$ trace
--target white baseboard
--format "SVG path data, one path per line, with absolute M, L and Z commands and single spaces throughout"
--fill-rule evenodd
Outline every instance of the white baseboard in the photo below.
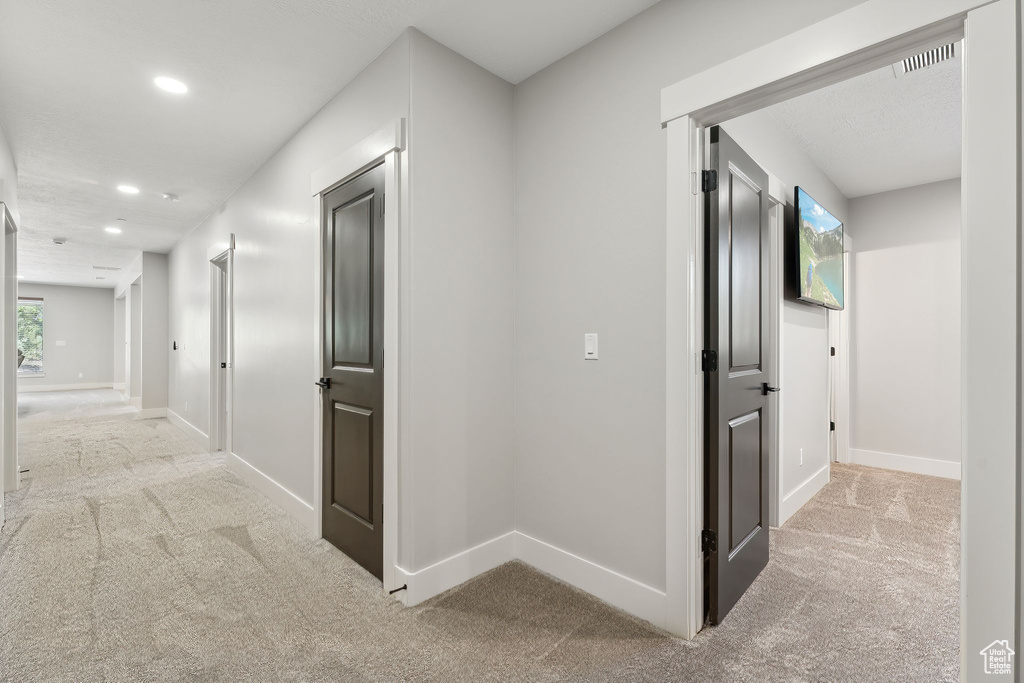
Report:
M 122 382 L 116 382 L 112 384 L 112 388 L 116 390 L 122 391 L 122 392 L 126 390 L 127 386 L 126 383 Z
M 851 448 L 849 450 L 851 463 L 861 465 L 940 477 L 959 480 L 961 476 L 961 463 L 914 456 L 903 455 Z
M 313 533 L 319 537 L 318 526 L 315 511 L 312 505 L 304 501 L 279 483 L 246 461 L 236 454 L 232 453 L 227 458 L 228 469 L 259 491 L 301 523 Z
M 778 525 L 781 526 L 801 508 L 829 482 L 830 474 L 829 464 L 825 464 L 819 471 L 812 475 L 794 490 L 785 496 L 780 504 Z
M 516 532 L 512 531 L 473 547 L 413 573 L 396 566 L 397 581 L 408 586 L 403 595 L 395 594 L 407 605 L 415 605 L 424 601 L 515 558 L 515 536 Z
M 141 404 L 142 400 L 141 397 L 129 397 L 129 404 L 133 407 L 141 410 Z
M 663 628 L 666 622 L 666 598 L 665 593 L 542 541 L 516 531 L 512 531 L 415 572 L 396 567 L 397 581 L 406 584 L 406 590 L 395 595 L 407 605 L 416 605 L 472 578 L 512 560 L 517 559 L 587 592 L 612 605 Z
M 666 594 L 661 591 L 602 566 L 520 532 L 516 532 L 515 554 L 518 559 L 565 582 L 581 589 L 620 609 L 650 622 L 663 629 L 666 623 Z
M 139 419 L 148 419 L 163 418 L 167 416 L 167 408 L 158 408 L 140 409 Z
M 113 383 L 92 383 L 70 384 L 51 385 L 35 384 L 24 384 L 19 382 L 17 388 L 18 393 L 46 392 L 61 391 L 84 390 L 105 389 L 109 389 L 113 388 Z
M 205 449 L 209 449 L 209 439 L 207 435 L 199 429 L 190 423 L 174 411 L 168 408 L 166 412 L 168 420 L 188 435 Z

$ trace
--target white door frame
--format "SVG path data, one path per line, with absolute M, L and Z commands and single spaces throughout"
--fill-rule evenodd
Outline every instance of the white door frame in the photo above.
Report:
M 770 349 L 770 364 L 768 381 L 773 386 L 782 388 L 783 369 L 782 364 L 785 273 L 784 251 L 786 201 L 784 189 L 780 180 L 769 172 L 769 259 L 771 265 L 769 279 L 770 319 L 769 323 Z M 782 450 L 783 443 L 783 395 L 777 392 L 769 394 L 769 435 L 770 451 L 769 474 L 769 526 L 779 527 L 780 512 L 784 489 L 783 484 Z
M 1015 639 L 1019 577 L 1016 566 L 1019 483 L 1017 479 L 1020 355 L 1017 339 L 1021 312 L 1007 303 L 1019 289 L 1020 134 L 1017 110 L 1020 93 L 1018 11 L 1013 0 L 983 2 L 976 0 L 871 0 L 662 90 L 662 123 L 667 128 L 666 427 L 666 623 L 669 630 L 691 639 L 702 627 L 702 556 L 698 546 L 702 525 L 702 398 L 699 358 L 703 301 L 701 288 L 703 208 L 698 179 L 703 166 L 702 128 L 892 63 L 909 54 L 963 37 L 965 47 L 963 209 L 963 454 L 961 629 L 962 676 L 979 666 L 978 651 L 993 639 Z M 997 253 L 998 266 L 969 250 L 971 234 L 984 231 L 986 256 Z
M 232 454 L 233 380 L 233 267 L 235 241 L 234 234 L 230 234 L 227 244 L 223 242 L 209 246 L 207 255 L 210 266 L 210 365 L 209 432 L 208 447 L 211 452 L 219 450 L 219 446 L 223 440 L 225 453 Z M 225 350 L 226 366 L 224 375 L 223 394 L 216 358 L 222 345 Z M 223 426 L 221 422 L 221 415 L 225 416 Z
M 17 226 L 9 207 L 0 201 L 0 222 L 3 226 L 3 242 L 0 246 L 0 264 L 3 268 L 3 299 L 0 303 L 3 319 L 0 327 L 3 331 L 3 338 L 0 344 L 0 391 L 2 395 L 0 422 L 2 426 L 0 469 L 0 526 L 4 524 L 6 511 L 3 499 L 5 492 L 17 490 L 20 486 L 20 469 L 17 439 L 17 311 L 18 290 L 17 267 Z
M 851 307 L 853 299 L 851 295 L 851 274 L 852 250 L 848 242 L 844 250 L 844 310 L 828 310 L 828 326 L 829 342 L 836 350 L 836 355 L 830 359 L 830 393 L 832 404 L 832 418 L 835 423 L 835 429 L 830 435 L 830 453 L 829 462 L 850 463 L 849 440 L 851 421 L 849 406 L 850 386 L 850 335 Z
M 411 506 L 406 503 L 411 497 L 409 470 L 409 441 L 405 432 L 407 421 L 400 420 L 400 408 L 408 407 L 409 383 L 402 371 L 408 367 L 408 323 L 410 292 L 408 261 L 410 239 L 406 196 L 407 166 L 405 119 L 396 119 L 367 137 L 311 175 L 313 214 L 316 227 L 313 271 L 316 294 L 314 346 L 310 387 L 315 420 L 314 457 L 314 506 L 317 532 L 322 538 L 323 411 L 321 395 L 312 383 L 322 374 L 324 354 L 323 341 L 323 311 L 324 275 L 322 271 L 323 241 L 322 199 L 324 194 L 382 162 L 385 168 L 384 229 L 384 347 L 383 504 L 383 589 L 405 604 L 408 591 L 399 590 L 399 537 L 402 537 L 402 556 L 408 558 L 411 545 L 411 521 L 408 517 Z M 403 483 L 399 501 L 399 478 Z

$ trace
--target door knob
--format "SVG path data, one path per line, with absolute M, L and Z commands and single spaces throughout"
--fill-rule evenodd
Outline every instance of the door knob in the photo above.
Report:
M 330 377 L 323 377 L 319 380 L 314 383 L 322 389 L 329 389 L 331 385 L 331 381 Z
M 762 385 L 762 395 L 766 396 L 770 393 L 774 393 L 780 391 L 780 387 L 774 387 L 770 386 L 766 381 Z

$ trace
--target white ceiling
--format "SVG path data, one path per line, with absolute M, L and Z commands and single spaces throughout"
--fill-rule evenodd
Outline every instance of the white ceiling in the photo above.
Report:
M 19 270 L 25 280 L 110 287 L 118 274 L 97 281 L 93 265 L 127 267 L 140 250 L 166 252 L 216 207 L 336 93 L 408 26 L 416 27 L 512 83 L 517 83 L 652 5 L 656 0 L 263 0 L 75 0 L 1 0 L 0 9 L 0 120 L 16 153 L 20 198 Z M 151 82 L 156 75 L 174 76 L 189 84 L 189 94 L 177 97 L 156 89 Z M 124 182 L 141 188 L 139 196 L 125 196 L 115 189 Z M 122 235 L 105 234 L 106 225 L 121 225 Z M 162 192 L 181 196 L 179 203 L 163 200 Z M 57 236 L 68 238 L 64 247 L 51 243 Z
M 767 111 L 808 154 L 846 196 L 851 198 L 958 177 L 961 173 L 961 74 L 960 45 L 956 45 L 956 58 L 905 75 L 887 67 L 770 107 Z

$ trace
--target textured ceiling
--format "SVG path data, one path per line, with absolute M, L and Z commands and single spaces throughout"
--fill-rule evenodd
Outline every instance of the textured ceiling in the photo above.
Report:
M 220 203 L 334 95 L 407 27 L 412 25 L 511 82 L 520 81 L 652 5 L 652 0 L 253 0 L 0 0 L 0 120 L 12 144 L 19 169 L 20 236 L 19 270 L 28 281 L 110 286 L 117 273 L 98 281 L 94 265 L 126 267 L 140 250 L 167 252 Z M 155 75 L 170 75 L 186 82 L 191 90 L 185 97 L 166 94 L 151 85 Z M 141 188 L 139 196 L 126 196 L 115 189 L 125 182 Z M 106 225 L 121 225 L 122 235 L 105 234 Z M 163 200 L 162 192 L 181 196 L 179 203 Z M 58 236 L 68 238 L 64 247 L 51 243 Z
M 851 198 L 958 177 L 961 173 L 961 46 L 957 44 L 956 57 L 928 68 L 902 75 L 887 67 L 770 107 L 768 111 L 847 197 Z

